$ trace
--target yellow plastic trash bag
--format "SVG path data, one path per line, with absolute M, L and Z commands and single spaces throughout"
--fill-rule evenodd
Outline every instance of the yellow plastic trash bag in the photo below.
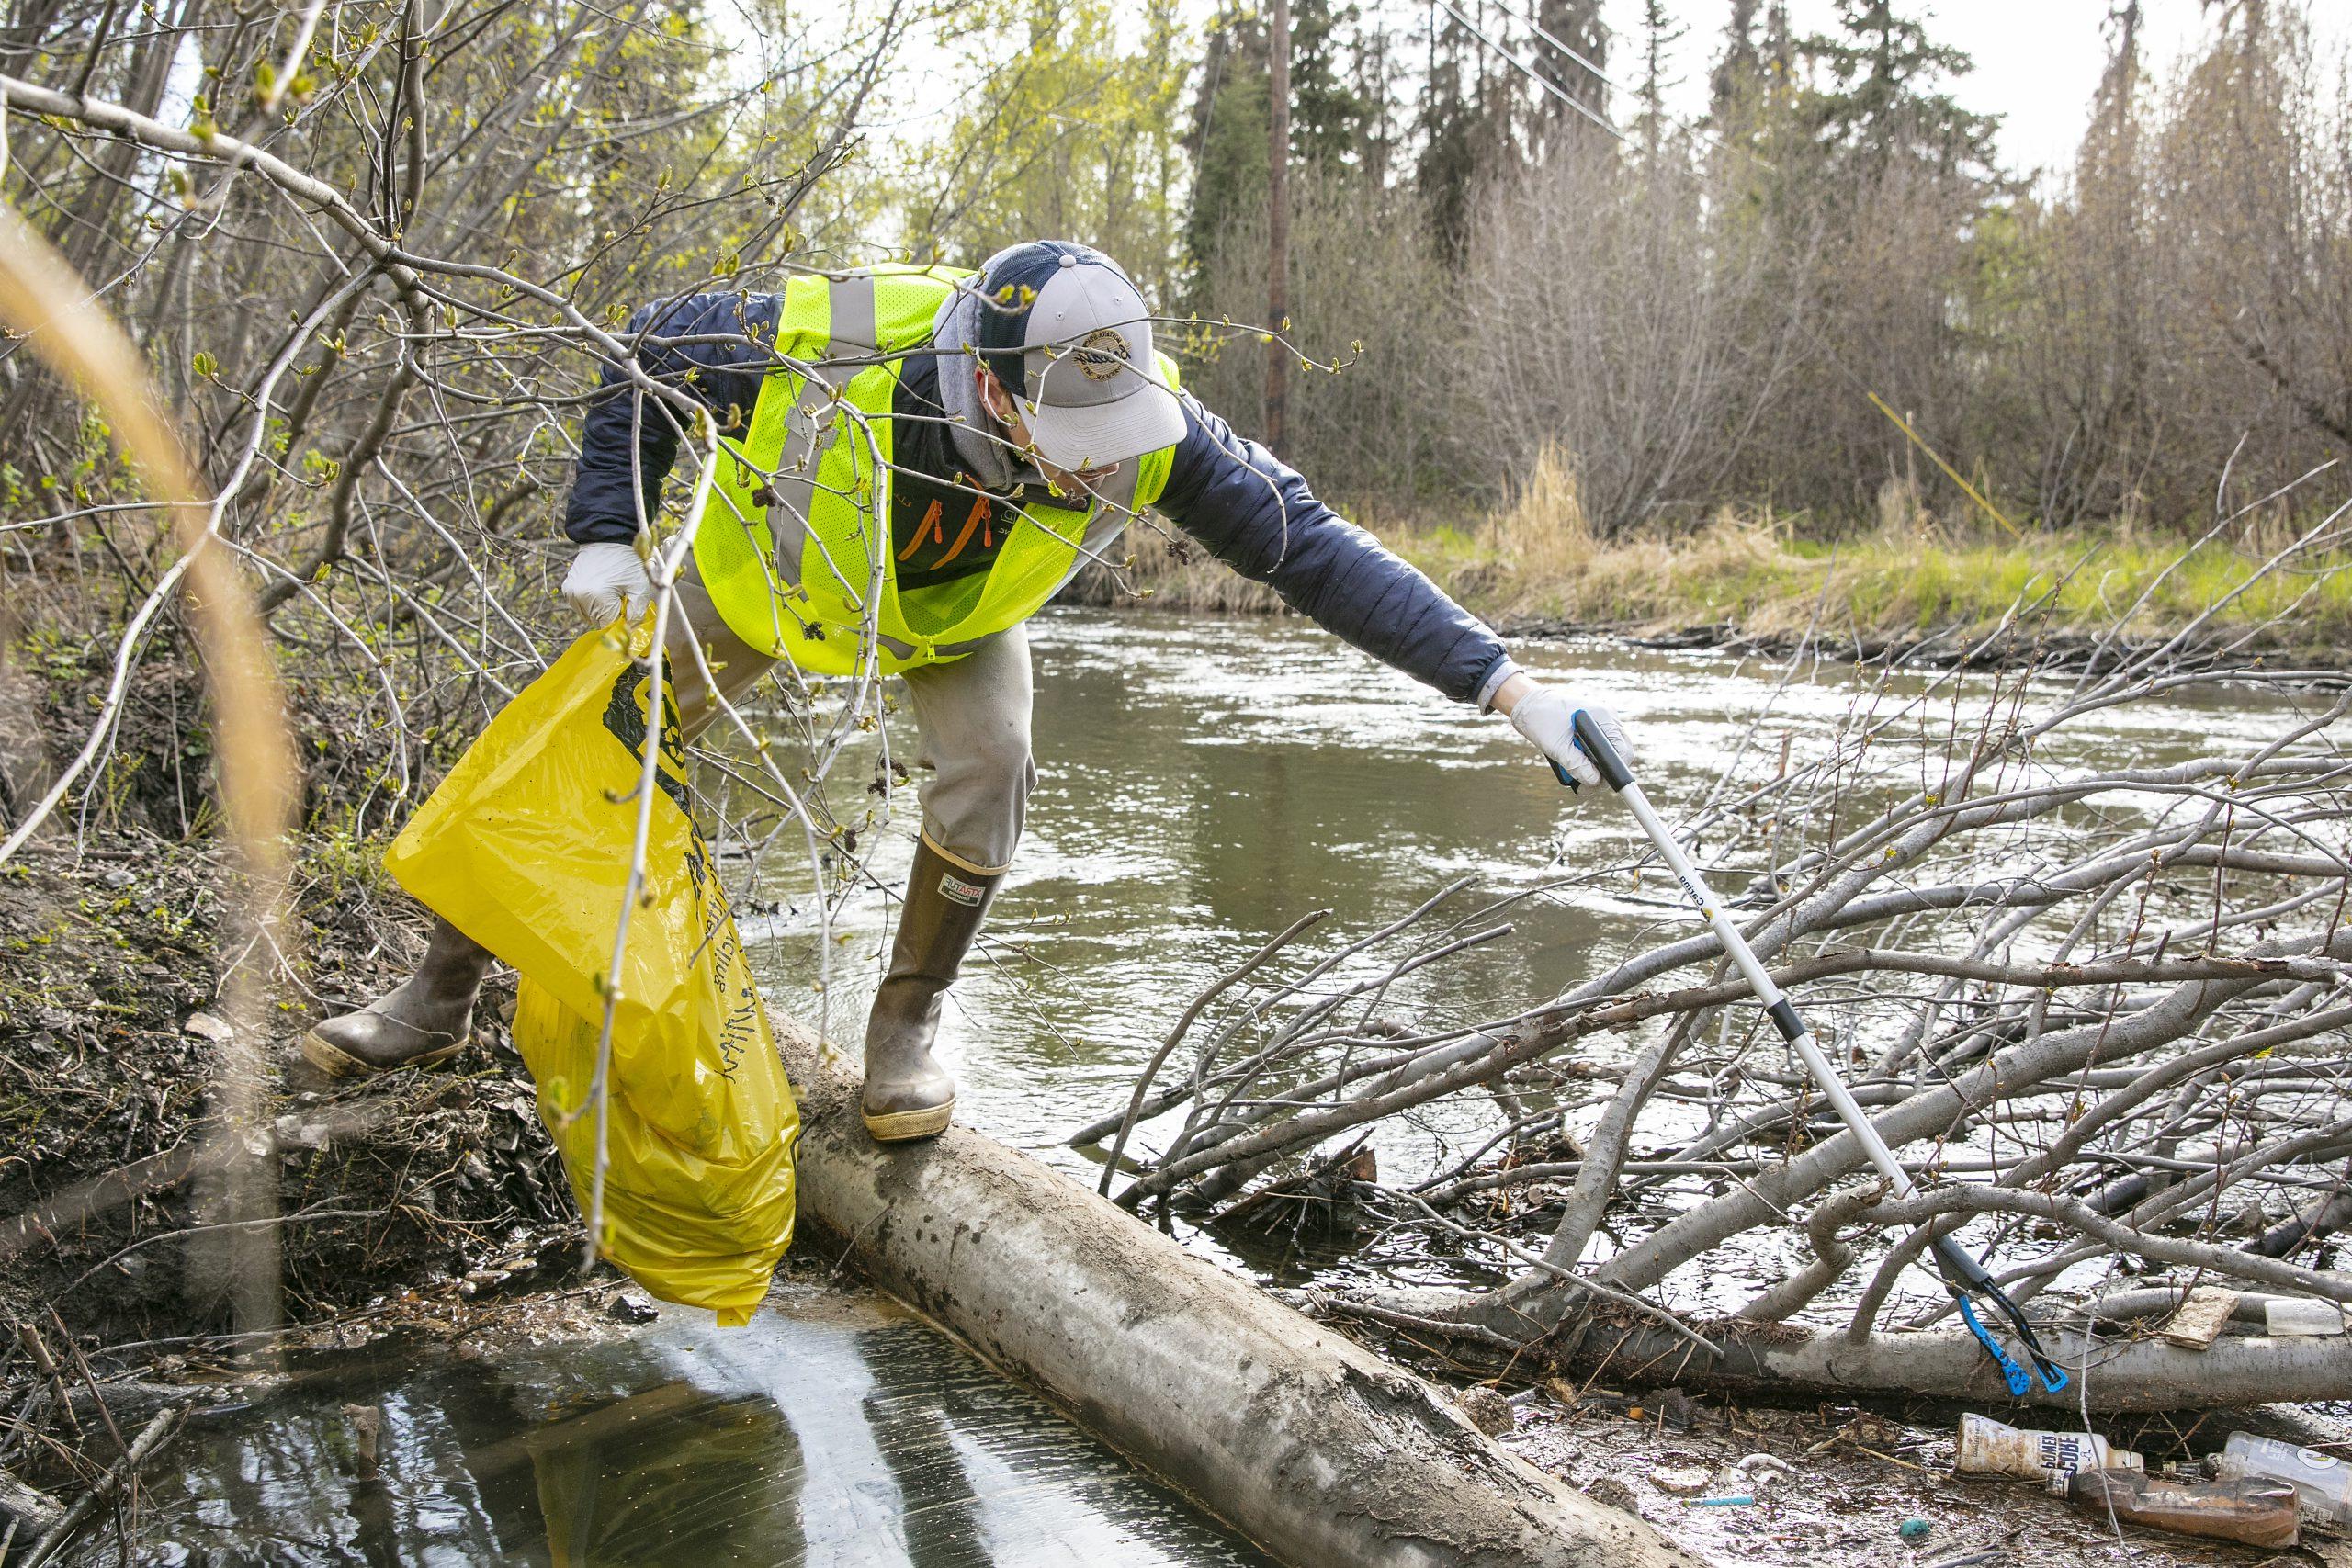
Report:
M 630 916 L 612 1037 L 601 1252 L 662 1299 L 714 1309 L 723 1325 L 747 1322 L 791 1238 L 797 1111 L 707 845 L 688 812 L 684 745 L 668 683 L 661 692 L 660 795 L 653 804 L 643 893 Z M 498 715 L 397 838 L 385 864 L 411 894 L 520 973 L 514 1034 L 583 1214 L 590 1212 L 599 1118 L 590 1099 L 614 938 L 632 861 L 649 707 L 648 680 L 612 630 L 586 635 Z

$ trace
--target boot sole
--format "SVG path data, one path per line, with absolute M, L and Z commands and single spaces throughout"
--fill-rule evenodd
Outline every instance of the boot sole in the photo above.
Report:
M 921 1140 L 937 1136 L 945 1131 L 952 1119 L 954 1101 L 951 1098 L 945 1104 L 909 1111 L 880 1113 L 862 1111 L 863 1120 L 870 1136 L 879 1144 Z
M 469 1042 L 462 1039 L 447 1046 L 431 1051 L 390 1066 L 379 1066 L 349 1055 L 313 1031 L 304 1033 L 299 1047 L 307 1063 L 336 1079 L 360 1079 L 399 1071 L 438 1066 L 457 1057 Z

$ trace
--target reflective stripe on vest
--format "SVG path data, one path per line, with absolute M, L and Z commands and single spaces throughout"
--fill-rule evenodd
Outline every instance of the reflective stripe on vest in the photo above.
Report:
M 887 674 L 956 657 L 1033 615 L 1163 491 L 1172 465 L 1172 446 L 1126 463 L 1088 509 L 1036 505 L 1021 510 L 988 572 L 899 592 L 890 527 L 891 407 L 904 356 L 928 344 L 938 308 L 968 271 L 890 265 L 844 275 L 796 276 L 787 283 L 775 348 L 780 367 L 767 376 L 741 442 L 722 438 L 721 466 L 694 536 L 697 569 L 718 613 L 742 640 L 817 673 L 847 675 L 875 666 Z M 1177 384 L 1175 367 L 1162 355 L 1158 362 L 1171 387 Z

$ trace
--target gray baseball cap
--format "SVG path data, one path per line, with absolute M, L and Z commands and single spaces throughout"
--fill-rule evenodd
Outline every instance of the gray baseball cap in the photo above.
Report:
M 1187 429 L 1182 408 L 1157 366 L 1148 308 L 1133 284 L 1113 260 L 1090 247 L 1068 242 L 1040 240 L 1011 247 L 991 258 L 978 283 L 983 296 L 976 344 L 983 358 L 1015 399 L 1037 452 L 1054 467 L 1072 470 L 1106 467 L 1176 444 Z

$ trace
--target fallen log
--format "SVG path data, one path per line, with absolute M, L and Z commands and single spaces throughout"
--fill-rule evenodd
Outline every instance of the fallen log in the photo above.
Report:
M 28 1540 L 40 1539 L 64 1517 L 64 1506 L 48 1494 L 25 1483 L 5 1470 L 0 1470 L 0 1529 L 21 1534 Z
M 1375 1323 L 1409 1321 L 1426 1332 L 1452 1328 L 1464 1335 L 1454 1352 L 1468 1364 L 1515 1362 L 1518 1371 L 1553 1370 L 1631 1386 L 1672 1385 L 1685 1390 L 1793 1398 L 1912 1395 L 2003 1405 L 2012 1403 L 2000 1376 L 1973 1337 L 1964 1332 L 1878 1332 L 1857 1343 L 1839 1329 L 1725 1318 L 1691 1324 L 1721 1354 L 1647 1321 L 1611 1322 L 1597 1314 L 1519 1348 L 1531 1321 L 1500 1306 L 1465 1310 L 1459 1294 L 1397 1292 L 1372 1303 L 1317 1296 L 1318 1311 Z M 2245 1407 L 2352 1398 L 2352 1337 L 2222 1336 L 2203 1351 L 2113 1331 L 2086 1337 L 2079 1327 L 2044 1325 L 2040 1329 L 2051 1355 L 2073 1378 L 2057 1395 L 2036 1384 L 2023 1403 L 2103 1415 L 2143 1411 Z
M 867 1139 L 857 1111 L 855 1069 L 781 1016 L 775 1032 L 802 1113 L 799 1213 L 890 1293 L 952 1332 L 995 1366 L 1052 1399 L 1090 1432 L 1285 1563 L 1317 1568 L 1698 1568 L 1636 1517 L 1590 1501 L 1478 1433 L 1439 1391 L 1233 1277 L 1034 1159 L 958 1127 L 934 1142 L 882 1148 Z
M 36 1245 L 56 1247 L 61 1237 L 138 1200 L 199 1179 L 215 1176 L 235 1162 L 252 1158 L 266 1159 L 284 1149 L 324 1149 L 333 1143 L 393 1120 L 397 1112 L 390 1104 L 374 1103 L 332 1108 L 322 1114 L 279 1116 L 257 1146 L 229 1140 L 188 1136 L 175 1145 L 87 1179 L 0 1221 L 0 1263 Z

